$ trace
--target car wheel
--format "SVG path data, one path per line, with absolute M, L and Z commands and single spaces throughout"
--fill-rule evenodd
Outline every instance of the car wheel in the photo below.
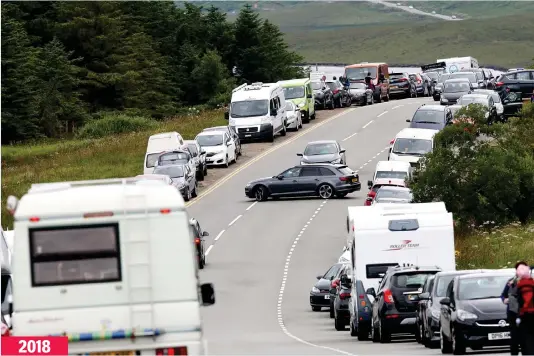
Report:
M 236 152 L 235 154 L 234 163 L 237 163 L 238 157 L 238 153 Z
M 197 172 L 196 177 L 197 181 L 203 181 L 204 179 L 204 171 L 205 170 L 201 169 Z
M 283 126 L 281 133 L 280 133 L 283 137 L 287 135 L 287 131 L 286 122 L 283 122 L 282 126 Z
M 369 332 L 368 328 L 360 326 L 360 327 L 357 331 L 357 336 L 359 341 L 365 341 L 369 339 Z
M 334 189 L 330 184 L 324 183 L 320 185 L 319 184 L 318 190 L 317 190 L 320 197 L 324 199 L 330 199 L 334 194 Z
M 349 324 L 350 336 L 354 337 L 358 335 L 358 328 L 357 330 L 354 326 L 354 323 L 351 321 L 349 321 Z
M 204 164 L 204 169 L 203 167 L 204 172 L 204 176 L 207 176 L 208 174 L 207 164 Z
M 315 120 L 316 118 L 316 113 L 314 112 L 315 113 L 310 116 L 311 120 Z M 301 126 L 302 128 L 302 125 Z
M 420 320 L 416 319 L 416 327 L 417 329 L 415 334 L 415 338 L 417 343 L 421 343 L 422 330 L 422 326 L 419 321 Z
M 442 354 L 448 354 L 452 353 L 452 343 L 448 340 L 445 339 L 443 332 L 442 327 L 440 327 L 440 347 Z
M 336 331 L 344 331 L 345 329 L 345 324 L 336 317 L 334 320 L 334 324 Z
M 335 101 L 333 95 L 330 100 L 329 108 L 330 110 L 334 110 L 335 108 Z
M 380 339 L 380 343 L 389 343 L 391 340 L 391 335 L 389 331 L 383 325 L 381 321 L 380 320 L 379 329 Z
M 268 142 L 272 142 L 270 143 L 274 142 L 274 138 L 275 134 L 274 132 L 274 128 L 273 126 L 272 132 L 268 139 Z
M 198 197 L 197 196 L 197 190 L 196 185 L 191 194 L 191 196 L 194 198 Z
M 457 334 L 456 330 L 453 327 L 452 332 L 452 351 L 454 355 L 464 355 L 466 352 L 466 346 L 461 334 Z
M 187 189 L 184 199 L 185 202 L 186 200 L 186 202 L 190 200 L 191 199 L 191 195 L 189 189 Z
M 257 186 L 259 187 L 255 188 L 254 194 L 256 201 L 263 201 L 267 200 L 268 196 L 268 192 L 265 186 Z
M 313 306 L 311 307 L 312 311 L 317 312 L 321 311 L 321 307 L 315 306 Z
M 329 313 L 329 317 L 332 319 L 333 318 L 335 318 L 334 306 L 332 305 L 330 305 Z

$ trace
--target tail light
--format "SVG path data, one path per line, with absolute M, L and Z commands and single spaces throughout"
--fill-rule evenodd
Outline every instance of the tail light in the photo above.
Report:
M 195 238 L 195 244 L 198 244 L 196 245 L 200 244 L 201 241 L 200 238 Z
M 387 289 L 384 292 L 384 300 L 387 304 L 391 304 L 394 303 L 394 299 L 391 290 Z
M 406 78 L 402 78 L 398 80 L 401 82 L 406 82 L 409 80 Z
M 352 177 L 351 176 L 347 176 L 345 177 L 339 177 L 340 181 L 346 182 L 351 180 Z
M 338 286 L 339 282 L 338 278 L 337 280 L 336 278 L 333 282 L 332 280 L 331 287 L 332 288 L 336 288 Z
M 188 355 L 187 348 L 188 347 L 182 346 L 181 347 L 169 348 L 160 349 L 156 349 L 156 355 L 162 355 L 160 356 L 167 355 Z
M 376 196 L 376 192 L 372 190 L 368 193 L 368 197 L 374 198 Z
M 1 328 L 1 335 L 2 337 L 6 337 L 10 336 L 10 332 L 9 328 L 6 324 L 2 323 Z
M 339 89 L 336 89 L 332 92 L 335 94 L 337 94 L 339 91 Z
M 339 294 L 340 299 L 343 300 L 347 299 L 351 297 L 351 293 L 349 292 L 343 292 Z
M 495 85 L 496 87 L 500 87 L 501 86 L 505 84 L 502 82 L 496 82 Z

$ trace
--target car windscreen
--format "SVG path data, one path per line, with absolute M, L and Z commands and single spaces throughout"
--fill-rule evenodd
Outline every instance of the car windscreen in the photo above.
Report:
M 464 78 L 468 79 L 471 83 L 475 83 L 477 82 L 476 75 L 475 73 L 469 73 L 465 72 L 463 73 L 454 73 L 449 75 L 449 79 L 457 79 Z
M 156 167 L 155 171 L 154 169 L 154 174 L 158 174 L 170 176 L 168 177 L 172 178 L 176 178 L 183 177 L 184 175 L 184 170 L 182 166 L 162 166 L 160 167 Z
M 326 83 L 328 87 L 332 90 L 336 90 L 337 88 L 337 86 L 335 82 L 328 82 Z
M 215 134 L 211 135 L 200 135 L 196 137 L 196 140 L 201 147 L 206 147 L 222 145 L 223 143 L 223 135 L 221 134 Z
M 305 95 L 305 90 L 303 86 L 299 86 L 295 87 L 289 87 L 283 88 L 284 94 L 285 99 L 290 99 L 303 98 Z
M 377 68 L 375 67 L 360 67 L 358 68 L 346 68 L 345 71 L 345 77 L 349 79 L 350 80 L 364 80 L 369 74 L 370 72 L 370 77 L 372 78 L 376 78 L 377 74 Z
M 190 157 L 189 154 L 181 152 L 171 152 L 169 153 L 165 153 L 159 156 L 158 161 L 160 165 L 165 165 L 172 164 L 176 162 L 185 162 L 189 161 Z
M 436 124 L 440 124 L 444 123 L 444 113 L 443 111 L 433 110 L 417 110 L 413 117 L 411 121 L 415 123 L 423 123 Z
M 255 117 L 260 116 L 265 116 L 268 114 L 269 104 L 269 100 L 247 100 L 243 101 L 231 102 L 231 116 L 237 118 Z
M 320 144 L 311 144 L 307 146 L 303 154 L 306 156 L 320 155 L 331 154 L 337 153 L 337 145 L 333 143 L 324 143 Z
M 468 82 L 446 82 L 444 85 L 444 92 L 446 93 L 450 93 L 467 92 L 471 90 L 470 86 Z
M 378 190 L 377 194 L 375 198 L 376 200 L 380 200 L 385 199 L 385 200 L 392 199 L 413 200 L 413 196 L 411 192 L 406 190 L 388 189 L 385 187 L 383 188 Z
M 197 144 L 191 143 L 187 145 L 189 150 L 193 156 L 194 157 L 196 157 L 198 154 L 199 153 L 196 145 Z
M 450 79 L 449 74 L 444 74 L 440 75 L 438 79 L 438 83 L 443 83 L 447 80 Z
M 367 87 L 365 83 L 350 83 L 350 87 L 348 88 L 353 89 L 366 89 Z
M 392 152 L 400 154 L 406 154 L 423 155 L 432 151 L 432 140 L 420 139 L 398 138 L 395 142 Z
M 500 298 L 501 292 L 511 276 L 505 275 L 501 275 L 499 276 L 487 276 L 464 278 L 460 279 L 458 287 L 458 300 L 472 300 L 481 299 Z
M 429 276 L 434 275 L 436 272 L 427 271 L 429 272 L 413 272 L 398 274 L 394 275 L 392 279 L 392 283 L 394 287 L 401 288 L 421 288 L 424 284 Z
M 377 170 L 375 179 L 385 178 L 396 179 L 404 179 L 407 177 L 408 173 L 404 171 L 378 171 Z
M 285 107 L 286 111 L 294 111 L 295 109 L 295 105 L 291 102 L 287 101 Z
M 352 175 L 355 173 L 348 167 L 342 167 L 337 170 L 342 173 L 342 174 L 347 176 Z
M 441 298 L 446 296 L 446 292 L 449 284 L 457 275 L 451 274 L 453 275 L 447 275 L 439 276 L 437 279 L 437 283 L 434 294 L 434 297 L 438 297 Z
M 312 89 L 315 90 L 321 90 L 322 88 L 322 83 L 318 81 L 313 81 L 312 83 L 311 81 Z
M 397 80 L 403 78 L 405 78 L 406 75 L 403 73 L 393 73 L 392 75 L 391 73 L 389 77 L 390 81 Z
M 488 101 L 487 99 L 478 97 L 466 97 L 464 96 L 463 98 L 462 96 L 458 102 L 458 104 L 465 106 L 471 104 L 479 104 L 487 107 L 489 106 Z
M 382 278 L 390 267 L 394 267 L 398 265 L 398 263 L 383 263 L 381 264 L 370 264 L 366 265 L 366 277 L 369 279 L 373 279 Z
M 156 152 L 158 153 L 152 153 L 147 155 L 146 160 L 146 168 L 153 168 L 158 160 L 158 159 L 161 154 L 161 152 Z

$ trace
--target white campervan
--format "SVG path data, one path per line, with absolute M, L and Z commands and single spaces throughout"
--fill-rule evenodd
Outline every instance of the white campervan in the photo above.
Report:
M 416 167 L 420 159 L 426 154 L 432 151 L 434 146 L 434 136 L 440 131 L 436 130 L 417 128 L 405 128 L 398 133 L 393 141 L 389 151 L 388 161 L 402 161 L 410 163 L 411 167 Z
M 479 68 L 478 60 L 473 57 L 455 57 L 443 59 L 437 59 L 437 63 L 441 62 L 445 62 L 446 66 L 446 73 L 452 73 L 459 72 L 463 69 Z
M 376 179 L 403 179 L 403 180 L 411 178 L 412 174 L 412 168 L 409 162 L 399 161 L 379 161 L 376 166 L 375 172 L 373 176 L 373 179 L 368 181 L 368 186 L 370 189 L 373 185 Z
M 274 136 L 279 133 L 284 137 L 287 132 L 286 124 L 285 99 L 283 89 L 278 83 L 264 83 L 258 82 L 250 85 L 244 84 L 236 88 L 232 91 L 232 95 L 229 116 L 229 125 L 233 127 L 242 140 L 265 139 L 270 142 L 274 142 Z
M 97 354 L 154 355 L 158 354 L 197 355 L 206 353 L 199 306 L 214 304 L 214 293 L 212 284 L 199 284 L 194 242 L 190 234 L 189 221 L 181 194 L 173 187 L 158 181 L 140 181 L 134 178 L 42 184 L 33 185 L 29 192 L 16 204 L 14 230 L 16 235 L 13 262 L 13 274 L 17 276 L 13 282 L 13 336 L 31 335 L 38 336 L 69 335 L 69 354 Z
M 184 145 L 184 141 L 181 135 L 177 132 L 168 132 L 149 136 L 144 162 L 144 174 L 150 174 L 154 171 L 155 164 L 160 154 L 167 151 L 177 150 L 181 149 Z

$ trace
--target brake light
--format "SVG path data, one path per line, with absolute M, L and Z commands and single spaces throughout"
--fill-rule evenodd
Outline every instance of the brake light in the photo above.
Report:
M 85 218 L 105 217 L 113 216 L 114 215 L 113 212 L 97 212 L 93 213 L 86 213 L 82 216 Z
M 359 299 L 363 299 L 366 297 L 363 295 L 359 295 Z
M 338 286 L 339 280 L 337 279 L 333 281 L 332 280 L 331 287 L 332 288 L 336 288 Z
M 38 217 L 30 217 L 29 220 L 31 222 L 39 222 L 40 220 L 40 218 Z
M 160 349 L 156 349 L 156 355 L 188 355 L 187 348 L 188 347 L 182 346 L 180 347 L 170 348 Z
M 335 94 L 337 94 L 339 91 L 339 89 L 336 89 L 332 92 Z
M 393 294 L 392 296 L 391 290 L 387 289 L 384 292 L 384 300 L 387 304 L 391 304 L 394 303 Z
M 376 196 L 376 192 L 372 190 L 368 193 L 368 197 L 374 198 Z
M 501 86 L 505 84 L 502 82 L 496 82 L 495 85 L 496 87 L 500 87 Z
M 171 211 L 171 209 L 161 209 L 160 212 L 162 214 L 169 214 Z
M 340 299 L 343 300 L 350 298 L 351 296 L 350 292 L 343 292 L 339 294 Z
M 350 180 L 350 177 L 339 177 L 339 180 L 345 182 Z
M 195 244 L 198 244 L 196 245 L 200 244 L 201 241 L 200 238 L 195 238 Z

